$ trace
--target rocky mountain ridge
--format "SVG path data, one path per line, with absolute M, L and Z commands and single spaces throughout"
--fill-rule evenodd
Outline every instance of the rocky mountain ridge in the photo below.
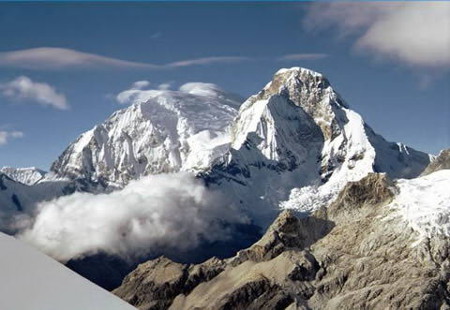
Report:
M 426 175 L 439 170 L 446 169 L 450 169 L 450 149 L 446 149 L 441 151 L 438 155 L 438 156 L 434 157 L 430 163 L 427 167 L 423 172 L 422 175 Z
M 23 168 L 2 167 L 4 168 L 0 168 L 0 172 L 6 175 L 13 180 L 21 183 L 27 185 L 33 185 L 45 178 L 46 172 L 42 170 L 35 167 Z
M 292 211 L 283 211 L 261 239 L 251 247 L 226 260 L 211 259 L 199 265 L 182 265 L 163 257 L 144 263 L 125 278 L 122 285 L 113 292 L 139 309 L 344 309 L 447 309 L 450 305 L 450 296 L 448 285 L 450 279 L 449 258 L 449 239 L 443 235 L 435 235 L 431 238 L 421 239 L 419 232 L 405 222 L 392 205 L 397 200 L 399 188 L 386 175 L 372 173 L 359 181 L 348 183 L 330 206 L 315 211 L 311 216 L 298 218 Z M 442 172 L 450 182 L 450 169 Z

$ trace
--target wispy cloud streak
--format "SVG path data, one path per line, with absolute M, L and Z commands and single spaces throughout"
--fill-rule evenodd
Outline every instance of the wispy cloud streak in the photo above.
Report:
M 179 61 L 163 64 L 156 64 L 130 61 L 89 53 L 82 52 L 70 49 L 49 47 L 36 48 L 6 52 L 0 52 L 0 67 L 11 67 L 36 70 L 57 70 L 73 68 L 107 68 L 130 69 L 142 69 L 159 70 L 200 65 L 208 65 L 224 63 L 236 63 L 251 60 L 245 57 L 226 56 L 206 57 Z
M 302 53 L 298 54 L 292 54 L 284 55 L 278 58 L 277 60 L 280 61 L 293 61 L 312 60 L 317 60 L 326 58 L 330 55 L 323 53 Z

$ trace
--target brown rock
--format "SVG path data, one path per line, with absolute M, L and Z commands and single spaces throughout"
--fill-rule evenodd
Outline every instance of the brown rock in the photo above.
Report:
M 433 160 L 431 162 L 427 167 L 422 174 L 423 175 L 427 175 L 433 172 L 444 169 L 450 169 L 450 149 L 446 149 L 446 150 L 441 151 L 439 155 Z
M 387 206 L 394 196 L 396 186 L 383 174 L 371 174 L 357 182 L 349 183 L 331 205 L 306 218 L 297 218 L 293 212 L 288 211 L 282 212 L 265 234 L 257 243 L 227 260 L 212 259 L 200 265 L 188 266 L 175 263 L 163 258 L 149 262 L 138 267 L 114 293 L 141 309 L 354 309 L 449 309 L 450 301 L 449 285 L 450 281 L 449 240 L 444 237 L 417 243 L 416 235 L 391 213 Z

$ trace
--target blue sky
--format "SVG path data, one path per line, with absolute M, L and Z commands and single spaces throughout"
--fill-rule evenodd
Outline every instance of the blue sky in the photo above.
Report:
M 449 23 L 450 5 L 446 3 L 428 5 L 423 3 L 405 4 L 377 3 L 348 4 L 274 3 L 133 3 L 0 3 L 0 135 L 0 166 L 36 166 L 47 169 L 68 144 L 80 134 L 103 120 L 122 106 L 113 98 L 137 80 L 148 80 L 154 88 L 163 83 L 171 83 L 173 88 L 190 81 L 209 82 L 246 97 L 260 90 L 271 78 L 274 72 L 283 67 L 302 66 L 324 73 L 353 109 L 362 114 L 367 123 L 389 140 L 403 142 L 415 148 L 433 153 L 450 146 L 450 60 Z

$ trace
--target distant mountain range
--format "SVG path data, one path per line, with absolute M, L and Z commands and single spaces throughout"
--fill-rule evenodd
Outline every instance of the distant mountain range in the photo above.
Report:
M 391 178 L 410 178 L 418 176 L 428 165 L 432 156 L 399 143 L 388 142 L 372 130 L 357 113 L 351 110 L 322 74 L 306 69 L 296 67 L 278 71 L 270 82 L 257 94 L 249 98 L 241 105 L 236 95 L 228 93 L 211 84 L 189 83 L 177 90 L 136 90 L 134 104 L 111 115 L 107 120 L 84 133 L 67 147 L 51 167 L 51 173 L 45 174 L 38 169 L 4 168 L 0 171 L 7 178 L 4 182 L 17 182 L 22 184 L 9 186 L 18 189 L 2 193 L 2 209 L 29 209 L 44 197 L 34 193 L 35 188 L 45 187 L 48 195 L 56 197 L 77 191 L 108 192 L 124 187 L 130 181 L 146 175 L 183 171 L 193 172 L 211 186 L 216 187 L 234 197 L 259 225 L 266 226 L 273 220 L 279 207 L 310 211 L 330 202 L 348 181 L 356 181 L 371 172 L 386 172 Z
M 189 83 L 176 90 L 135 90 L 130 95 L 134 101 L 130 106 L 114 113 L 105 121 L 79 136 L 56 160 L 48 173 L 35 168 L 4 168 L 0 170 L 0 229 L 13 235 L 31 223 L 40 202 L 79 192 L 98 194 L 120 191 L 131 182 L 149 175 L 184 172 L 192 173 L 211 190 L 221 193 L 244 215 L 250 219 L 249 227 L 240 227 L 239 248 L 249 246 L 260 234 L 255 227 L 266 230 L 282 210 L 286 210 L 258 243 L 229 260 L 214 260 L 192 267 L 176 264 L 165 258 L 146 263 L 129 276 L 115 293 L 142 309 L 190 309 L 197 303 L 207 309 L 208 300 L 198 300 L 208 295 L 215 309 L 259 309 L 265 303 L 291 309 L 309 308 L 358 308 L 379 303 L 388 307 L 413 307 L 449 304 L 450 296 L 446 288 L 432 285 L 433 281 L 446 281 L 448 254 L 447 239 L 450 233 L 450 198 L 447 194 L 450 177 L 446 171 L 450 166 L 448 151 L 444 151 L 437 157 L 398 143 L 389 142 L 374 132 L 358 113 L 353 111 L 322 74 L 303 68 L 280 69 L 262 90 L 241 103 L 238 96 L 224 91 L 212 84 Z M 405 297 L 397 303 L 388 293 L 396 287 L 394 278 L 398 277 L 405 287 L 412 284 L 402 272 L 413 268 L 414 263 L 424 263 L 433 275 L 428 277 L 418 269 L 418 278 L 426 284 L 416 288 L 419 298 L 434 288 L 440 292 L 422 302 Z M 110 257 L 92 260 L 88 257 L 74 257 L 70 264 L 75 270 L 88 268 L 84 275 L 89 277 L 93 266 L 101 266 L 105 260 L 109 262 L 105 272 L 119 263 Z M 164 279 L 159 268 L 171 268 L 182 275 L 185 282 L 176 284 L 170 296 L 160 298 L 158 285 L 172 286 L 170 279 Z M 393 274 L 382 283 L 376 282 L 376 276 L 367 274 L 367 268 L 377 268 L 378 264 Z M 266 280 L 254 279 L 245 272 L 249 268 L 264 275 Z M 206 255 L 227 256 L 217 246 Z M 136 281 L 144 281 L 142 277 L 158 283 L 140 287 Z M 119 278 L 136 266 L 134 262 L 121 270 Z M 260 301 L 238 302 L 242 296 Z M 270 273 L 270 268 L 284 270 L 278 275 Z M 110 289 L 118 284 L 116 278 L 114 284 L 100 283 Z M 216 294 L 221 288 L 230 295 Z M 363 279 L 353 275 L 359 272 L 365 274 Z M 261 292 L 274 289 L 271 296 Z M 242 281 L 237 283 L 240 274 L 246 274 Z M 397 271 L 395 256 L 400 260 Z M 354 281 L 367 281 L 363 286 Z

